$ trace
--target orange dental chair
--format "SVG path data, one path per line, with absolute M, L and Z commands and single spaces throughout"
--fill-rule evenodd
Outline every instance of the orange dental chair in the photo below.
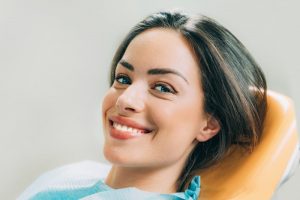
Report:
M 266 117 L 265 126 L 261 140 L 252 153 L 247 153 L 242 149 L 237 147 L 233 147 L 232 151 L 218 164 L 212 167 L 199 172 L 201 179 L 201 190 L 199 200 L 270 200 L 277 189 L 288 179 L 299 164 L 300 151 L 298 137 L 296 127 L 296 120 L 292 101 L 288 98 L 280 94 L 268 90 L 267 96 L 268 100 L 268 109 Z

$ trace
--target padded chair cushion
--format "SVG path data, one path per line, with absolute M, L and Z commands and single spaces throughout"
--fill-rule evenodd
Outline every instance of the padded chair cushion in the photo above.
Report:
M 210 168 L 200 171 L 199 174 L 201 177 L 201 191 L 199 199 L 204 200 L 233 200 L 237 199 L 250 200 L 266 200 L 271 198 L 282 178 L 290 160 L 298 145 L 298 137 L 296 129 L 296 125 L 294 109 L 290 99 L 280 94 L 274 92 L 268 91 L 267 95 L 268 101 L 268 109 L 262 137 L 259 143 L 255 148 L 252 153 L 248 153 L 243 149 L 234 145 L 227 156 L 218 164 Z

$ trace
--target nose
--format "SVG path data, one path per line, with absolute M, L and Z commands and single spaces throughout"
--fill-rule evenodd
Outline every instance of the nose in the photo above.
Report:
M 145 91 L 142 86 L 138 85 L 131 84 L 126 88 L 118 98 L 116 103 L 117 111 L 120 113 L 118 114 L 127 115 L 131 113 L 138 113 L 144 110 L 145 104 L 145 100 L 144 95 L 145 97 Z

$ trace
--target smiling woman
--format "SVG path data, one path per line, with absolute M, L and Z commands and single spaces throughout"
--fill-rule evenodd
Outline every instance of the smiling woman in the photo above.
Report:
M 107 176 L 102 179 L 95 180 L 84 186 L 69 181 L 64 187 L 45 187 L 48 189 L 33 190 L 30 199 L 80 199 L 149 199 L 199 199 L 200 181 L 196 171 L 210 166 L 218 162 L 226 153 L 231 145 L 237 144 L 251 151 L 260 139 L 266 110 L 266 84 L 264 76 L 259 67 L 243 45 L 228 30 L 211 19 L 201 16 L 192 17 L 179 12 L 159 12 L 148 17 L 136 25 L 125 38 L 114 56 L 111 69 L 111 85 L 103 101 L 102 112 L 105 139 L 104 156 L 113 164 Z
M 177 180 L 189 155 L 199 141 L 204 142 L 216 134 L 219 130 L 219 126 L 216 120 L 205 113 L 203 107 L 203 92 L 201 87 L 197 64 L 197 59 L 188 43 L 181 34 L 171 29 L 156 28 L 145 31 L 132 40 L 117 66 L 115 72 L 114 81 L 103 102 L 103 112 L 104 128 L 106 133 L 105 138 L 104 154 L 109 161 L 115 164 L 107 179 L 107 184 L 118 188 L 133 185 L 139 188 L 153 192 L 168 193 L 177 191 Z M 120 135 L 129 140 L 118 140 Z M 125 179 L 129 176 L 132 180 Z M 122 179 L 127 181 L 120 183 Z M 133 130 L 138 130 L 138 134 Z

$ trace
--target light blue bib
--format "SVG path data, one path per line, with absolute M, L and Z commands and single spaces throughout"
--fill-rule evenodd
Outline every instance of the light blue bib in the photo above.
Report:
M 183 192 L 168 194 L 163 194 L 143 191 L 139 189 L 132 187 L 118 189 L 114 189 L 105 184 L 103 175 L 106 176 L 109 169 L 107 166 L 96 162 L 87 161 L 76 164 L 65 166 L 52 171 L 48 172 L 42 176 L 29 187 L 17 200 L 23 200 L 27 199 L 34 200 L 79 200 L 77 199 L 86 200 L 133 200 L 137 199 L 154 200 L 197 200 L 200 192 L 200 176 L 195 176 L 191 182 L 187 190 Z

